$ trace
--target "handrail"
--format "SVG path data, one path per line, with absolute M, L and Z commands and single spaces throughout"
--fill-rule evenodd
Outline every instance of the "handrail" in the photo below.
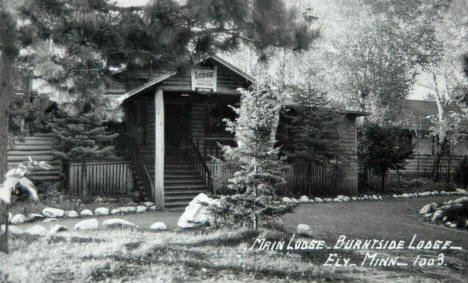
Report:
M 129 156 L 132 160 L 138 172 L 143 172 L 142 180 L 147 188 L 149 187 L 151 191 L 151 195 L 154 197 L 155 187 L 154 182 L 147 165 L 146 161 L 142 158 L 137 145 L 133 136 L 125 135 L 127 137 L 128 149 L 128 154 Z
M 212 192 L 216 197 L 216 191 L 214 190 L 212 177 L 209 169 L 203 157 L 200 152 L 198 143 L 196 144 L 192 138 L 191 141 L 193 151 L 192 154 L 195 161 L 198 172 L 202 175 L 203 182 L 207 185 L 209 191 Z

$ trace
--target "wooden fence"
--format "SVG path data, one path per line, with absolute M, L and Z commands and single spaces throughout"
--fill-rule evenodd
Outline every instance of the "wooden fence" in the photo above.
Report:
M 9 215 L 9 205 L 4 202 L 0 199 L 0 252 L 8 253 L 8 235 Z
M 338 166 L 330 165 L 325 165 L 303 162 L 305 163 L 295 163 L 288 165 L 288 169 L 285 175 L 286 183 L 281 191 L 286 194 L 315 196 L 318 195 L 356 194 L 358 191 L 358 178 L 357 165 L 354 161 Z M 216 189 L 226 185 L 228 179 L 234 174 L 234 170 L 217 163 L 209 163 L 208 165 L 215 181 L 215 185 Z
M 420 154 L 418 155 L 414 155 L 413 158 L 407 159 L 404 167 L 405 168 L 397 171 L 395 170 L 390 170 L 388 174 L 389 176 L 389 180 L 394 178 L 399 175 L 414 177 L 429 177 L 432 173 L 436 156 L 432 155 L 424 155 Z M 455 170 L 458 165 L 466 156 L 457 156 L 453 155 L 453 156 L 441 158 L 439 168 L 439 174 L 446 174 L 450 170 L 451 174 L 455 174 Z
M 81 195 L 84 188 L 87 187 L 87 194 L 93 195 L 114 194 L 126 194 L 133 181 L 132 176 L 131 165 L 129 161 L 107 161 L 103 162 L 83 161 L 79 162 L 71 162 L 66 167 L 67 179 L 69 192 L 76 195 Z

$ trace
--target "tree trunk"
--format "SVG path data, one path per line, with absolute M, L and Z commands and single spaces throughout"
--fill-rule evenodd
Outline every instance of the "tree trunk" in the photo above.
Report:
M 8 108 L 12 90 L 11 61 L 9 57 L 3 48 L 0 51 L 0 183 L 2 183 L 7 169 L 7 158 L 8 136 Z M 3 43 L 1 39 L 4 38 L 1 31 L 0 33 L 0 46 Z M 0 19 L 0 30 L 3 25 L 2 19 Z
M 282 107 L 280 102 L 279 101 L 277 106 L 275 106 L 274 113 L 274 118 L 272 122 L 270 136 L 270 144 L 271 148 L 274 148 L 276 144 L 277 140 L 277 133 L 280 121 L 280 119 Z

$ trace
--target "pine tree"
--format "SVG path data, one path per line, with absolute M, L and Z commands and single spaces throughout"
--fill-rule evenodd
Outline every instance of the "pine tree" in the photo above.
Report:
M 309 82 L 308 89 L 303 89 L 300 87 L 291 87 L 291 92 L 294 93 L 295 105 L 285 111 L 283 115 L 288 122 L 284 124 L 288 132 L 288 143 L 284 148 L 289 160 L 309 161 L 323 164 L 332 160 L 337 161 L 344 161 L 347 157 L 341 145 L 340 140 L 339 125 L 343 123 L 344 115 L 340 113 L 330 105 L 325 94 L 318 91 L 312 88 Z
M 72 104 L 75 108 L 75 111 L 67 110 L 69 111 L 59 110 L 56 117 L 52 117 L 52 121 L 48 124 L 51 128 L 56 139 L 55 154 L 64 161 L 87 159 L 100 160 L 115 159 L 113 141 L 119 135 L 109 132 L 105 123 L 106 119 L 104 113 L 96 111 L 95 109 L 105 109 L 106 103 L 103 98 L 97 96 L 95 97 L 83 99 L 83 97 Z
M 292 208 L 281 203 L 276 193 L 280 186 L 285 183 L 284 176 L 286 172 L 285 162 L 279 157 L 279 148 L 272 145 L 270 137 L 272 126 L 275 119 L 277 103 L 275 97 L 267 86 L 258 84 L 248 90 L 241 90 L 242 99 L 241 108 L 235 110 L 239 116 L 235 121 L 227 121 L 227 130 L 235 134 L 235 138 L 238 146 L 234 147 L 227 146 L 223 147 L 225 160 L 229 165 L 235 168 L 235 174 L 228 182 L 228 187 L 232 194 L 223 197 L 221 209 L 214 213 L 225 218 L 225 224 L 238 225 L 253 223 L 254 228 L 257 228 L 259 219 L 264 223 L 268 223 L 275 217 L 288 211 Z

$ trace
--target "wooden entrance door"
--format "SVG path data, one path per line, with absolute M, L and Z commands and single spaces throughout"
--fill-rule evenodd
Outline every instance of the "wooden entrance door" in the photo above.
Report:
M 165 152 L 167 159 L 182 159 L 186 158 L 190 143 L 190 137 L 191 121 L 190 119 L 191 107 L 189 103 L 180 103 L 176 104 L 168 103 L 165 110 Z

